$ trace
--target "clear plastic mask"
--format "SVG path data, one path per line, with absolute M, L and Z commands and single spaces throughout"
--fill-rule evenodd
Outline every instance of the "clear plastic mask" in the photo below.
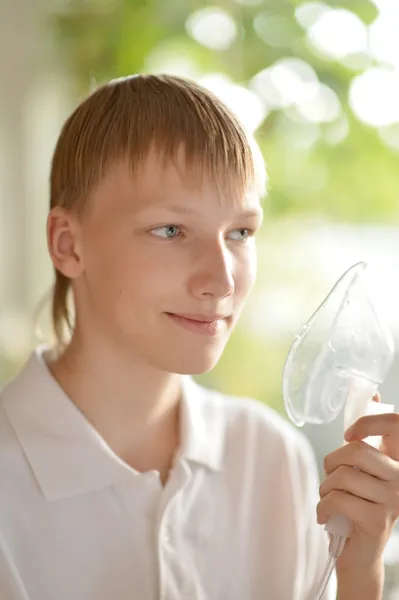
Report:
M 394 344 L 391 334 L 383 324 L 368 294 L 364 278 L 364 274 L 367 264 L 360 262 L 352 267 L 341 277 L 318 309 L 298 333 L 288 355 L 283 374 L 283 390 L 285 406 L 288 416 L 296 425 L 301 426 L 307 423 L 321 424 L 333 421 L 344 407 L 347 398 L 351 396 L 354 381 L 371 389 L 378 386 L 386 377 L 394 359 Z

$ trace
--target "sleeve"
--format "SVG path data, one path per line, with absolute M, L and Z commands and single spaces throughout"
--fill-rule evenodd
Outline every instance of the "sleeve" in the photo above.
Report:
M 1 600 L 29 600 L 27 593 L 15 565 L 11 555 L 3 537 L 0 535 L 0 582 Z

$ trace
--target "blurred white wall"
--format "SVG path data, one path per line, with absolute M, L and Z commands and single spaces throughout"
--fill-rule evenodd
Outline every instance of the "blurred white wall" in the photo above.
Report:
M 26 217 L 26 209 L 29 193 L 26 169 L 28 160 L 26 138 L 25 104 L 37 70 L 37 54 L 40 25 L 40 14 L 35 5 L 38 0 L 2 0 L 0 7 L 0 78 L 1 84 L 0 107 L 0 154 L 1 160 L 0 185 L 0 296 L 3 309 L 11 304 L 17 311 L 26 309 L 28 301 L 28 225 Z
M 24 355 L 31 343 L 33 314 L 39 299 L 51 285 L 52 273 L 47 255 L 44 231 L 48 202 L 48 174 L 51 155 L 60 126 L 68 110 L 68 80 L 61 68 L 47 28 L 45 5 L 43 0 L 0 0 L 0 79 L 1 83 L 0 102 L 0 346 L 7 349 L 7 353 L 16 356 Z

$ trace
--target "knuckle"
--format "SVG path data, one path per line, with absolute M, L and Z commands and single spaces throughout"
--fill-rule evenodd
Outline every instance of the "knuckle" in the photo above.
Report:
M 346 465 L 339 465 L 335 470 L 328 475 L 324 481 L 320 484 L 319 489 L 319 493 L 320 497 L 324 497 L 333 491 L 336 490 L 340 491 L 347 486 L 353 468 Z
M 364 423 L 367 422 L 367 416 L 365 415 L 360 417 L 355 422 L 356 427 L 357 426 L 363 426 Z
M 335 475 L 335 479 L 334 483 L 339 490 L 347 486 L 353 476 L 353 467 L 346 465 L 340 465 L 336 470 Z
M 392 509 L 394 517 L 396 520 L 399 516 L 399 482 L 397 483 L 396 483 L 393 489 L 393 494 Z
M 357 440 L 352 442 L 347 446 L 351 449 L 350 450 L 351 456 L 354 463 L 358 462 L 362 457 L 365 451 L 365 447 L 366 447 L 365 443 L 359 440 Z
M 327 474 L 329 471 L 329 470 L 331 459 L 329 454 L 325 456 L 323 462 L 324 470 Z
M 339 507 L 340 499 L 342 493 L 338 490 L 332 489 L 323 499 L 323 509 L 325 506 L 325 510 L 327 510 L 331 512 L 335 510 Z
M 387 415 L 389 419 L 392 423 L 394 426 L 398 426 L 399 428 L 399 413 L 392 413 L 388 415 Z
M 336 470 L 336 476 L 341 480 L 347 480 L 348 476 L 350 476 L 351 475 L 353 471 L 353 467 L 344 464 L 339 466 Z
M 331 505 L 330 505 L 328 495 L 321 499 L 317 505 L 316 510 L 317 519 L 319 523 L 327 522 L 326 521 L 331 511 Z
M 320 524 L 322 524 L 326 522 L 327 518 L 326 512 L 322 504 L 322 506 L 319 504 L 316 509 L 316 514 L 317 522 Z
M 330 497 L 330 501 L 331 505 L 336 506 L 339 502 L 341 498 L 342 494 L 343 493 L 339 490 L 337 490 L 335 489 L 331 491 L 329 495 Z
M 321 499 L 325 497 L 327 495 L 331 485 L 330 476 L 329 476 L 320 484 L 319 489 L 319 495 Z

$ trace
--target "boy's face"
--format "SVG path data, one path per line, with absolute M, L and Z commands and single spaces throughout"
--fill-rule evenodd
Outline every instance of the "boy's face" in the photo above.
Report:
M 261 210 L 259 201 L 254 195 L 241 202 L 228 201 L 220 203 L 216 187 L 205 177 L 200 187 L 193 176 L 180 176 L 185 166 L 180 159 L 175 167 L 171 161 L 164 167 L 155 153 L 151 153 L 143 167 L 134 178 L 125 164 L 117 165 L 102 182 L 92 196 L 87 214 L 79 223 L 81 271 L 74 283 L 79 321 L 78 325 L 88 330 L 82 334 L 90 334 L 90 327 L 157 368 L 170 372 L 196 374 L 208 371 L 217 363 L 254 282 L 256 273 L 256 252 L 253 234 L 261 224 Z

